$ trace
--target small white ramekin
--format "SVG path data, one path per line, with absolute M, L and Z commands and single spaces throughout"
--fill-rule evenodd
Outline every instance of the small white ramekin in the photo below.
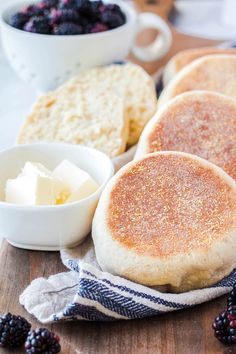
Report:
M 97 150 L 78 145 L 63 144 L 57 143 L 41 143 L 36 144 L 16 146 L 0 152 L 0 236 L 6 238 L 8 242 L 17 247 L 28 249 L 41 250 L 58 250 L 65 247 L 71 247 L 81 242 L 91 230 L 92 219 L 101 193 L 109 179 L 113 176 L 114 170 L 111 160 L 104 154 Z M 96 192 L 86 198 L 79 201 L 62 205 L 52 206 L 22 206 L 4 202 L 4 190 L 7 179 L 16 177 L 26 161 L 36 162 L 40 162 L 50 169 L 55 168 L 63 159 L 67 159 L 74 163 L 89 173 L 100 186 Z

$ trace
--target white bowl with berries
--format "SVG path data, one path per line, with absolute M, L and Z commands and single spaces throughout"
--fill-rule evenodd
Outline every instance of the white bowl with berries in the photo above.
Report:
M 77 0 L 44 0 L 32 3 L 32 0 L 23 2 L 18 0 L 2 6 L 0 18 L 1 33 L 4 51 L 10 63 L 19 76 L 40 91 L 45 92 L 55 88 L 62 83 L 82 70 L 96 66 L 109 64 L 116 61 L 124 60 L 131 51 L 140 59 L 146 61 L 160 59 L 169 49 L 172 41 L 169 26 L 158 16 L 151 13 L 137 14 L 133 6 L 122 0 L 103 1 Z M 153 28 L 159 31 L 159 35 L 148 47 L 139 47 L 134 45 L 137 33 L 146 28 Z

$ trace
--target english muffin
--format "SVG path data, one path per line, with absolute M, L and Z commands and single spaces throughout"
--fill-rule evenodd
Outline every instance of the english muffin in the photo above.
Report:
M 157 110 L 157 100 L 154 82 L 152 78 L 148 75 L 146 71 L 139 66 L 131 63 L 128 63 L 124 65 L 109 65 L 88 70 L 71 80 L 75 85 L 86 84 L 88 81 L 96 87 L 102 86 L 104 90 L 108 92 L 114 91 L 124 100 L 124 105 L 125 113 L 129 122 L 129 134 L 127 143 L 129 146 L 133 145 L 137 142 L 144 127 Z
M 150 286 L 157 286 L 168 285 L 169 291 L 182 292 L 211 285 L 215 283 L 231 272 L 235 266 L 236 256 L 236 182 L 220 168 L 213 164 L 194 155 L 178 152 L 157 152 L 146 156 L 139 160 L 130 162 L 121 169 L 110 181 L 103 192 L 96 211 L 93 223 L 92 232 L 96 255 L 99 264 L 103 270 L 142 284 Z
M 236 55 L 224 55 L 216 54 L 203 57 L 195 60 L 182 69 L 169 83 L 162 92 L 159 98 L 158 107 L 167 102 L 174 97 L 186 91 L 199 90 L 203 90 L 212 91 L 224 94 L 233 98 L 236 99 Z
M 191 91 L 178 96 L 162 107 L 151 120 L 146 127 L 143 132 L 138 145 L 135 158 L 138 158 L 146 154 L 163 150 L 181 151 L 197 155 L 212 162 L 221 167 L 232 177 L 236 180 L 236 101 L 224 95 L 212 92 L 204 91 Z
M 61 87 L 55 91 L 39 97 L 31 113 L 27 118 L 19 134 L 17 142 L 21 144 L 46 141 L 50 142 L 54 141 L 77 144 L 82 144 L 102 151 L 111 157 L 119 155 L 125 150 L 129 132 L 129 121 L 124 111 L 124 105 L 123 101 L 116 92 L 112 91 L 109 92 L 100 87 L 96 87 L 92 83 L 89 82 L 78 85 L 71 83 Z
M 184 50 L 178 53 L 172 57 L 165 67 L 163 73 L 163 82 L 165 87 L 172 78 L 184 67 L 190 63 L 194 60 L 207 55 L 216 54 L 231 54 L 236 55 L 236 49 L 234 48 L 225 48 L 207 47 L 204 47 L 200 48 L 196 48 Z
M 106 153 L 111 157 L 119 155 L 125 151 L 127 145 L 130 146 L 136 143 L 145 125 L 157 110 L 157 101 L 154 81 L 140 66 L 129 63 L 124 65 L 111 65 L 90 69 L 80 73 L 80 75 L 68 81 L 56 90 L 41 97 L 37 101 L 31 113 L 27 118 L 19 134 L 17 141 L 19 144 L 43 141 L 58 141 L 77 144 L 82 144 L 99 149 Z

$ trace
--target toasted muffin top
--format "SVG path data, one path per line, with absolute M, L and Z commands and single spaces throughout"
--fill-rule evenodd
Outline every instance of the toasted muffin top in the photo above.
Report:
M 221 167 L 232 177 L 236 180 L 236 102 L 228 97 L 214 93 L 208 92 L 199 92 L 193 91 L 179 96 L 174 100 L 159 114 L 158 119 L 154 120 L 146 137 L 146 153 L 149 153 L 162 150 L 166 150 L 181 151 L 197 155 L 212 162 Z
M 208 47 L 205 47 L 201 48 L 196 48 L 184 50 L 178 53 L 174 56 L 172 57 L 171 61 L 175 66 L 175 68 L 176 72 L 180 71 L 183 67 L 190 63 L 194 60 L 207 55 L 216 54 L 231 54 L 236 55 L 236 49 L 234 48 L 224 48 Z
M 233 180 L 220 169 L 204 160 L 192 155 L 174 152 L 162 152 L 148 155 L 142 159 L 132 163 L 124 169 L 111 190 L 108 208 L 107 225 L 113 239 L 127 248 L 132 250 L 139 255 L 154 257 L 165 258 L 180 254 L 186 254 L 193 250 L 206 251 L 217 240 L 223 239 L 230 231 L 236 227 L 236 191 Z
M 213 54 L 213 55 L 204 56 L 195 60 L 183 68 L 169 83 L 161 93 L 158 103 L 159 107 L 174 97 L 184 92 L 196 90 L 206 90 L 221 93 L 236 99 L 236 55 Z

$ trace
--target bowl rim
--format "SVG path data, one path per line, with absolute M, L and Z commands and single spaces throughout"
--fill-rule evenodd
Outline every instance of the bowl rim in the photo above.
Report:
M 74 144 L 51 142 L 43 142 L 41 143 L 36 143 L 19 145 L 15 145 L 0 151 L 0 156 L 11 151 L 21 150 L 26 149 L 33 147 L 48 147 L 46 148 L 55 147 L 60 147 L 71 148 L 80 150 L 81 149 L 92 153 L 96 155 L 104 158 L 107 162 L 107 169 L 109 168 L 106 179 L 100 184 L 98 189 L 94 192 L 85 198 L 73 202 L 56 205 L 21 205 L 10 203 L 0 200 L 0 208 L 3 207 L 18 210 L 34 212 L 43 211 L 49 211 L 51 212 L 57 210 L 63 210 L 61 209 L 76 207 L 83 204 L 91 199 L 93 199 L 95 195 L 100 193 L 114 174 L 115 170 L 114 165 L 111 159 L 106 154 L 99 150 L 93 148 L 78 144 L 78 145 Z
M 135 9 L 129 4 L 123 0 L 102 0 L 106 3 L 113 3 L 119 5 L 126 16 L 126 22 L 122 25 L 116 28 L 101 32 L 95 33 L 82 34 L 72 35 L 57 35 L 36 33 L 28 32 L 14 27 L 9 24 L 5 18 L 7 12 L 14 8 L 18 5 L 19 9 L 25 5 L 39 2 L 39 0 L 26 0 L 22 1 L 16 0 L 6 4 L 0 6 L 0 25 L 11 31 L 22 35 L 31 37 L 36 38 L 43 38 L 47 40 L 52 40 L 54 39 L 58 41 L 63 40 L 67 38 L 71 40 L 74 39 L 82 39 L 86 40 L 95 38 L 106 37 L 112 35 L 112 34 L 121 32 L 135 22 L 137 15 Z

